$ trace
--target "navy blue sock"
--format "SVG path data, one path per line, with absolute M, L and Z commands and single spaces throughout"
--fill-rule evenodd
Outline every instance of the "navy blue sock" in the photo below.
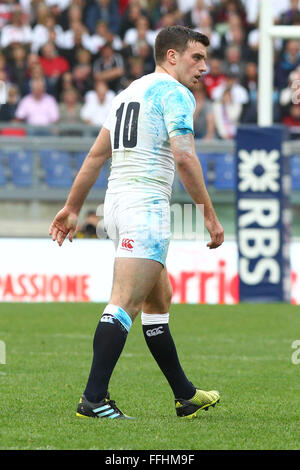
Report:
M 192 383 L 187 378 L 180 364 L 175 345 L 169 329 L 168 322 L 169 314 L 148 314 L 142 313 L 142 325 L 145 339 L 149 349 L 172 389 L 175 398 L 190 399 L 195 395 L 196 389 Z
M 103 399 L 107 394 L 109 381 L 115 366 L 125 345 L 126 339 L 132 323 L 130 316 L 120 307 L 109 304 L 105 309 L 95 332 L 93 344 L 94 354 L 90 373 L 84 394 L 89 402 L 97 403 Z

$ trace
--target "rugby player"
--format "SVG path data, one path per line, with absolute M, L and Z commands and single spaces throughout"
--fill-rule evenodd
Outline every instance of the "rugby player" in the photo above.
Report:
M 111 419 L 128 418 L 110 398 L 108 390 L 110 377 L 122 351 L 133 321 L 140 312 L 144 335 L 149 349 L 173 391 L 177 416 L 192 418 L 200 410 L 214 406 L 220 399 L 219 392 L 201 390 L 188 380 L 181 366 L 168 324 L 172 291 L 165 264 L 170 237 L 170 200 L 175 167 L 187 191 L 195 203 L 204 206 L 204 223 L 211 237 L 207 247 L 214 250 L 224 242 L 224 230 L 216 215 L 205 185 L 200 162 L 196 155 L 193 133 L 193 115 L 195 108 L 195 100 L 192 92 L 197 86 L 206 67 L 207 49 L 209 41 L 205 35 L 182 26 L 172 26 L 161 30 L 157 36 L 155 46 L 156 71 L 139 79 L 114 98 L 109 115 L 78 173 L 64 207 L 56 216 L 50 227 L 50 235 L 61 246 L 67 236 L 72 242 L 80 210 L 104 163 L 112 157 L 111 170 L 104 205 L 104 224 L 109 237 L 114 241 L 116 252 L 112 292 L 96 329 L 93 344 L 94 354 L 88 381 L 77 408 L 77 416 L 106 418 Z

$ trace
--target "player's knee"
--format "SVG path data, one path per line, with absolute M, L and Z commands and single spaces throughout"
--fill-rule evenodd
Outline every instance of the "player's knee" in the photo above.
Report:
M 122 303 L 122 305 L 120 305 L 126 312 L 131 318 L 132 320 L 133 321 L 142 309 L 142 303 L 141 301 L 137 302 L 130 301 L 128 302 Z
M 129 310 L 129 315 L 131 316 L 132 320 L 133 321 L 140 312 L 142 309 L 142 305 L 141 303 L 139 304 L 131 305 L 127 307 L 127 310 Z
M 172 298 L 172 290 L 170 287 L 164 294 L 164 295 L 159 298 L 155 298 L 149 299 L 149 298 L 144 302 L 143 307 L 143 311 L 146 313 L 165 313 L 169 312 Z

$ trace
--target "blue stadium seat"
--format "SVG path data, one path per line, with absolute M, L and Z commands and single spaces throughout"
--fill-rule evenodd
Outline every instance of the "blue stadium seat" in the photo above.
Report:
M 48 186 L 52 187 L 61 188 L 69 188 L 72 184 L 73 180 L 73 176 L 71 164 L 71 157 L 69 153 L 61 151 L 51 150 L 40 150 L 40 156 L 43 168 L 45 172 L 45 180 Z
M 209 162 L 210 163 L 211 158 L 211 154 L 197 153 L 198 158 L 201 164 L 204 178 L 206 184 L 208 184 Z M 180 180 L 179 181 L 179 185 L 183 190 L 184 188 L 184 187 Z
M 31 151 L 21 151 L 11 151 L 5 152 L 5 155 L 8 160 L 8 165 L 11 171 L 12 181 L 15 186 L 26 187 L 31 186 L 33 182 L 33 156 Z
M 7 181 L 6 180 L 5 170 L 0 158 L 0 186 L 5 186 Z
M 290 157 L 290 162 L 291 182 L 291 186 L 292 190 L 300 190 L 300 155 L 295 155 Z
M 95 188 L 104 189 L 108 188 L 107 187 L 109 174 L 110 174 L 110 160 L 108 160 L 104 165 L 101 170 L 100 174 L 94 185 Z M 85 158 L 87 154 L 87 153 L 80 152 L 75 154 L 76 164 L 77 171 L 79 171 Z
M 214 164 L 214 188 L 222 190 L 234 190 L 236 187 L 236 181 L 235 164 L 234 155 L 228 154 L 215 154 L 213 158 Z

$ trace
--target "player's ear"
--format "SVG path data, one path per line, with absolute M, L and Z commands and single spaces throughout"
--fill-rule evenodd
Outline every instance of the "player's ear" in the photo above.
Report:
M 177 51 L 173 49 L 168 49 L 166 56 L 167 60 L 171 65 L 175 65 L 177 61 Z

